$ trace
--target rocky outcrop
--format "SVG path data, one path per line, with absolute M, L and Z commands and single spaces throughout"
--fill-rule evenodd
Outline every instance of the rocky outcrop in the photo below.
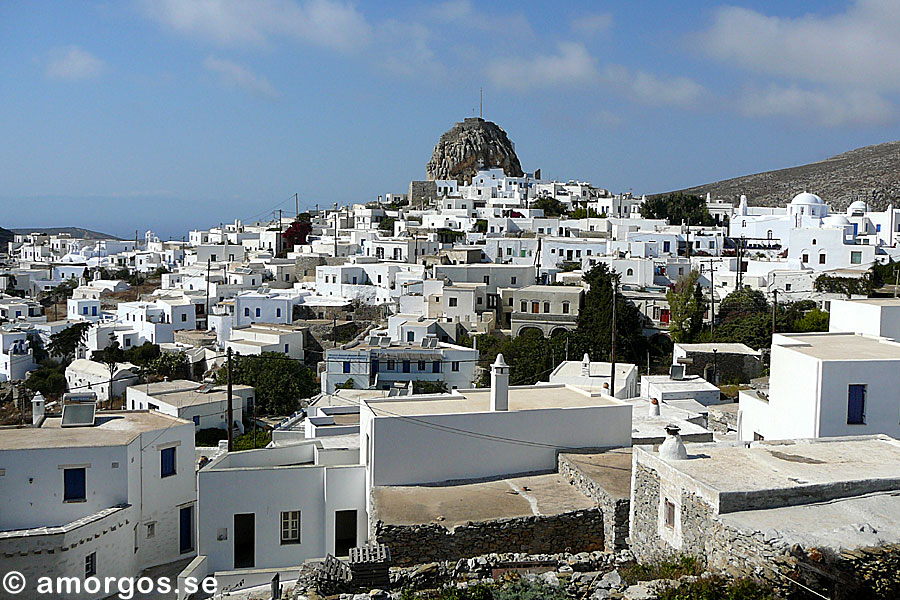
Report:
M 502 168 L 506 176 L 523 176 L 524 173 L 512 143 L 504 130 L 494 123 L 480 118 L 467 118 L 463 121 L 457 123 L 440 137 L 426 168 L 428 180 L 455 180 L 461 184 L 469 184 L 479 168 Z
M 882 210 L 892 203 L 896 206 L 900 200 L 900 140 L 856 149 L 814 163 L 739 177 L 689 188 L 680 191 L 705 196 L 709 192 L 713 199 L 731 201 L 736 207 L 742 194 L 747 196 L 750 205 L 769 206 L 785 206 L 797 193 L 808 191 L 817 194 L 836 211 L 844 211 L 849 203 L 858 199 L 868 202 L 874 210 Z

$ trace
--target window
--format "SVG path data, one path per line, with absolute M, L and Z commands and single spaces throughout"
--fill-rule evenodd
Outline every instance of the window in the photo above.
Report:
M 245 307 L 244 312 L 244 316 L 249 317 L 250 315 L 250 309 Z
M 564 314 L 568 314 L 569 312 L 569 302 L 563 302 L 562 305 L 562 313 Z
M 256 308 L 255 313 L 255 315 L 258 319 L 261 315 L 261 310 L 260 308 Z
M 517 281 L 517 277 L 516 276 L 512 276 L 511 279 L 511 285 L 516 285 Z
M 181 320 L 182 322 L 186 322 L 187 320 L 187 315 L 183 313 L 181 315 Z
M 851 261 L 850 259 L 851 264 L 861 264 L 862 260 L 862 252 L 860 251 L 852 251 L 851 254 Z
M 422 360 L 419 360 L 417 365 L 418 371 L 423 372 L 425 371 L 426 367 L 426 361 Z
M 405 373 L 410 373 L 411 362 L 408 360 L 404 360 L 402 363 L 402 372 Z
M 485 275 L 484 277 L 483 275 L 483 282 L 486 284 L 490 284 L 490 277 L 489 275 Z
M 785 290 L 786 292 L 790 292 L 792 288 L 792 284 L 790 283 L 786 283 L 785 286 Z
M 549 313 L 550 311 L 550 302 L 544 302 L 543 305 L 543 312 L 545 313 Z
M 415 338 L 415 333 L 412 331 L 408 331 L 407 334 L 407 342 L 414 342 Z
M 286 512 L 281 512 L 281 544 L 299 544 L 301 540 L 300 531 L 300 511 L 288 511 Z
M 96 576 L 97 571 L 96 568 L 96 552 L 92 552 L 85 557 L 85 578 L 87 578 Z
M 281 317 L 281 308 L 277 308 L 276 311 L 276 317 L 279 318 Z
M 525 300 L 521 301 L 521 311 L 519 312 L 527 312 L 527 301 L 523 301 Z
M 809 261 L 809 256 L 807 253 L 803 253 L 805 254 L 802 254 L 801 261 L 803 263 L 808 263 Z
M 388 360 L 387 363 L 387 370 L 389 371 L 393 371 L 395 368 L 395 361 L 393 360 Z
M 458 372 L 460 369 L 460 362 L 458 361 L 453 361 L 452 364 L 452 371 L 454 372 Z
M 146 526 L 146 537 L 149 539 L 154 537 L 155 535 L 155 523 L 148 523 Z
M 670 528 L 674 528 L 675 520 L 675 506 L 672 502 L 665 498 L 664 503 L 664 514 L 665 526 Z
M 532 301 L 532 313 L 535 314 L 539 313 L 540 303 L 536 301 Z
M 865 424 L 865 407 L 867 388 L 866 384 L 850 384 L 848 387 L 848 403 L 847 424 Z
M 441 371 L 441 362 L 439 361 L 433 361 L 432 366 L 432 372 L 435 373 L 440 373 Z
M 458 298 L 454 297 L 449 297 L 448 302 L 449 307 L 457 307 L 458 305 Z
M 817 243 L 817 241 L 814 237 L 812 240 L 812 244 L 814 247 Z
M 176 474 L 176 447 L 161 449 L 161 477 L 165 478 Z
M 86 472 L 86 468 L 68 468 L 63 470 L 64 474 L 64 502 L 81 502 L 86 501 L 86 481 L 85 483 Z
M 819 258 L 819 264 L 825 264 L 826 262 L 826 254 L 824 253 L 820 253 Z
M 480 305 L 483 304 L 483 298 L 481 297 L 477 297 L 476 302 L 476 303 Z
M 632 268 L 628 268 L 626 272 L 626 276 L 630 276 L 629 277 L 634 275 L 634 272 Z

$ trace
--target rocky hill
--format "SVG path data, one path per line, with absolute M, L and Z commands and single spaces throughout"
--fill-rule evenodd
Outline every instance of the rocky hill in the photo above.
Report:
M 875 210 L 882 210 L 889 204 L 900 205 L 900 140 L 860 148 L 837 155 L 819 162 L 739 177 L 680 190 L 685 192 L 704 196 L 709 192 L 713 198 L 738 203 L 741 194 L 746 194 L 750 205 L 769 206 L 784 206 L 799 192 L 808 191 L 818 195 L 835 210 L 844 210 L 851 201 L 864 198 Z
M 14 228 L 11 233 L 20 234 L 39 233 L 53 235 L 64 234 L 68 234 L 73 238 L 86 239 L 90 240 L 95 239 L 119 239 L 121 238 L 104 233 L 77 227 L 58 227 L 42 228 Z
M 428 180 L 457 180 L 460 184 L 470 183 L 479 168 L 502 168 L 506 176 L 522 176 L 524 173 L 512 143 L 504 130 L 494 123 L 480 118 L 467 118 L 455 125 L 441 136 L 426 167 Z

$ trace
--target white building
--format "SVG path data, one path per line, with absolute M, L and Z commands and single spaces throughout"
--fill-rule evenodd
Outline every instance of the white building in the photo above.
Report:
M 67 387 L 70 391 L 89 392 L 95 392 L 98 402 L 106 402 L 112 397 L 124 397 L 126 388 L 136 383 L 138 378 L 135 366 L 129 363 L 116 363 L 112 376 L 106 364 L 84 359 L 75 359 L 67 366 L 65 372 Z
M 128 387 L 126 394 L 126 407 L 133 410 L 150 409 L 191 422 L 197 430 L 214 428 L 219 429 L 227 429 L 227 408 L 228 396 L 226 387 L 199 383 L 187 380 L 175 380 L 144 384 Z M 249 413 L 254 402 L 254 387 L 234 384 L 232 388 L 232 414 L 234 427 L 243 432 L 242 420 L 245 409 Z
M 0 329 L 0 381 L 15 381 L 24 379 L 28 372 L 37 369 L 37 365 L 34 359 L 33 352 L 29 345 L 27 333 L 23 331 Z
M 355 389 L 389 389 L 395 385 L 418 381 L 444 383 L 448 390 L 471 387 L 474 380 L 474 372 L 478 357 L 478 350 L 441 342 L 435 337 L 425 338 L 420 344 L 392 341 L 390 336 L 373 337 L 348 347 L 325 350 L 325 371 L 321 373 L 322 393 L 333 393 L 338 386 L 352 380 Z
M 622 363 L 616 363 L 616 377 L 614 394 L 610 394 L 612 364 L 607 362 L 592 362 L 586 353 L 581 361 L 562 361 L 549 376 L 550 384 L 565 384 L 582 388 L 593 392 L 598 391 L 619 399 L 626 399 L 638 396 L 639 388 L 638 384 L 639 376 L 638 368 L 634 364 Z
M 64 408 L 63 418 L 39 418 L 35 427 L 0 430 L 0 550 L 5 571 L 20 571 L 32 587 L 40 577 L 107 578 L 137 577 L 142 570 L 192 557 L 196 549 L 194 429 L 190 423 L 154 412 L 106 412 L 93 416 L 93 404 L 76 405 L 75 409 L 90 409 L 86 419 L 68 412 L 72 404 Z M 93 600 L 98 594 L 82 592 L 65 597 Z M 21 597 L 40 598 L 34 588 L 29 588 Z M 44 406 L 34 406 L 39 416 Z
M 252 326 L 232 329 L 229 340 L 225 343 L 226 349 L 231 348 L 236 354 L 247 355 L 256 355 L 266 352 L 277 352 L 298 360 L 304 360 L 305 338 L 308 329 L 289 325 L 258 323 Z

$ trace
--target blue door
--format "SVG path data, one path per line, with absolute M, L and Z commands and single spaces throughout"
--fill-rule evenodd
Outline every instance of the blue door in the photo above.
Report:
M 181 553 L 189 552 L 193 550 L 193 506 L 189 507 L 180 508 L 179 547 Z
M 865 406 L 866 386 L 862 384 L 852 384 L 848 386 L 848 409 L 847 424 L 865 424 Z

